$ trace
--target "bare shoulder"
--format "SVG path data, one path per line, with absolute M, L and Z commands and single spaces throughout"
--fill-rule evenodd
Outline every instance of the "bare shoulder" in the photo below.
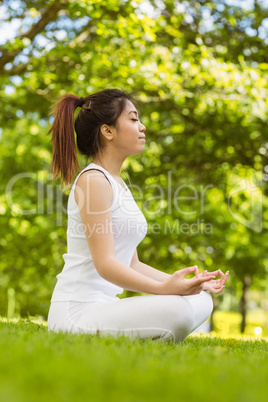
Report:
M 79 208 L 80 214 L 89 248 L 94 264 L 100 275 L 104 272 L 109 265 L 110 259 L 115 257 L 115 249 L 113 233 L 111 229 L 112 227 L 112 213 L 111 208 L 113 197 L 113 190 L 110 183 L 102 171 L 90 170 L 82 173 L 77 181 L 75 188 L 76 201 Z M 102 253 L 104 249 L 106 253 Z
M 89 202 L 95 210 L 98 209 L 98 205 L 102 210 L 105 206 L 107 208 L 111 205 L 113 198 L 113 191 L 110 183 L 104 173 L 99 170 L 92 169 L 86 171 L 81 174 L 76 183 L 75 189 L 74 193 L 75 199 L 80 209 L 84 204 Z

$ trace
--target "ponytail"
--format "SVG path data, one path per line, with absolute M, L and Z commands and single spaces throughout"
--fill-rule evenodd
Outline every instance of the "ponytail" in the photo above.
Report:
M 52 112 L 55 116 L 52 126 L 47 135 L 52 133 L 53 155 L 52 154 L 51 173 L 54 180 L 61 172 L 61 183 L 70 184 L 77 169 L 80 170 L 77 154 L 74 133 L 74 112 L 77 107 L 83 105 L 83 98 L 70 94 L 66 94 L 55 104 Z

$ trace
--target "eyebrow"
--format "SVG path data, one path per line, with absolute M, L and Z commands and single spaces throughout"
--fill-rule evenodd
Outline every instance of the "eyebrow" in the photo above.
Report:
M 132 113 L 134 113 L 137 117 L 138 115 L 137 111 L 130 111 L 129 114 Z

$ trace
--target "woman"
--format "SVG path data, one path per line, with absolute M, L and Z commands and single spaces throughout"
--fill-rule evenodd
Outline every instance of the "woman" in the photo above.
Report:
M 62 271 L 57 277 L 57 282 L 52 296 L 48 319 L 48 330 L 77 333 L 105 334 L 164 340 L 182 341 L 196 328 L 208 318 L 212 310 L 212 300 L 210 294 L 206 292 L 221 293 L 228 276 L 228 272 L 224 275 L 220 270 L 208 273 L 199 274 L 197 266 L 190 267 L 177 271 L 171 275 L 160 271 L 144 263 L 139 260 L 136 248 L 145 236 L 147 229 L 146 219 L 138 207 L 128 187 L 120 177 L 120 171 L 123 163 L 127 156 L 142 153 L 145 145 L 145 127 L 139 119 L 138 112 L 131 97 L 118 89 L 107 89 L 83 98 L 72 95 L 66 95 L 56 104 L 54 121 L 49 133 L 52 132 L 53 154 L 51 169 L 54 177 L 61 173 L 62 181 L 69 184 L 79 167 L 77 157 L 73 126 L 73 116 L 76 108 L 81 108 L 74 125 L 77 136 L 77 146 L 82 155 L 92 158 L 92 162 L 78 174 L 73 183 L 68 201 L 67 253 L 63 255 L 65 263 Z M 122 293 L 123 289 L 150 294 L 120 299 L 116 296 Z M 183 278 L 190 273 L 196 274 L 190 279 Z M 217 280 L 213 279 L 218 275 L 222 277 Z

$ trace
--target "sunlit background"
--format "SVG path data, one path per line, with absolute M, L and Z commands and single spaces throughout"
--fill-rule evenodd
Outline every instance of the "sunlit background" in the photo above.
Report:
M 0 199 L 0 314 L 3 320 L 31 317 L 38 322 L 46 322 L 50 299 L 58 274 L 63 268 L 63 255 L 66 251 L 66 233 L 67 225 L 66 206 L 70 187 L 62 186 L 59 179 L 53 181 L 50 174 L 52 151 L 50 139 L 46 134 L 53 119 L 49 114 L 52 102 L 60 95 L 68 92 L 83 96 L 105 88 L 117 87 L 135 93 L 142 121 L 146 126 L 147 141 L 144 152 L 125 161 L 122 176 L 127 182 L 138 204 L 145 214 L 150 229 L 139 247 L 139 258 L 147 264 L 170 273 L 187 266 L 197 264 L 200 270 L 230 270 L 230 277 L 223 294 L 214 297 L 214 312 L 211 318 L 195 335 L 210 332 L 212 336 L 234 337 L 243 336 L 259 339 L 268 338 L 268 233 L 268 159 L 267 101 L 268 55 L 268 1 L 139 1 L 117 0 L 109 1 L 63 0 L 55 2 L 11 0 L 0 5 L 0 75 L 2 107 L 0 113 L 1 194 Z M 124 297 L 131 297 L 133 293 L 125 291 Z M 87 164 L 80 158 L 81 169 Z

